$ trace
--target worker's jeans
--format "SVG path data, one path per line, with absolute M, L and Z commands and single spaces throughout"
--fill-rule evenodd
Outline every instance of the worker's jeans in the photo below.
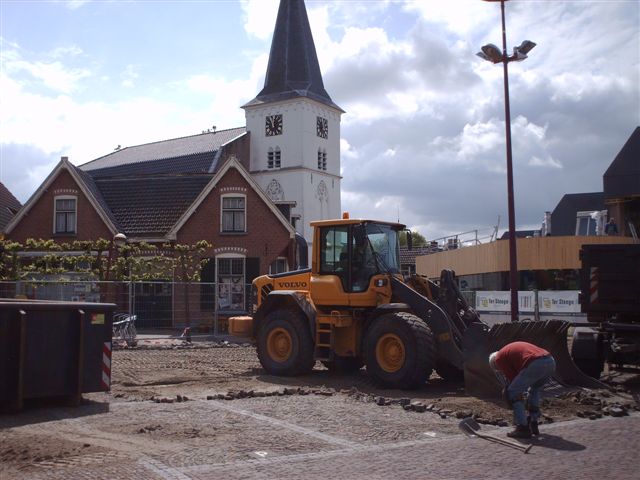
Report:
M 539 416 L 540 390 L 555 371 L 555 362 L 552 356 L 548 355 L 531 361 L 523 370 L 521 370 L 508 387 L 508 394 L 513 406 L 514 418 L 514 422 L 518 425 L 527 425 L 527 419 L 524 402 L 524 394 L 528 389 L 528 402 L 529 410 L 533 411 Z M 538 418 L 531 418 L 537 421 Z

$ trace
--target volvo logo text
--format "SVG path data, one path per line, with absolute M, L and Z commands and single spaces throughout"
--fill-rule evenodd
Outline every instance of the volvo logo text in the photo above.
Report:
M 300 289 L 307 288 L 307 283 L 305 282 L 283 282 L 279 284 L 282 288 L 291 289 Z

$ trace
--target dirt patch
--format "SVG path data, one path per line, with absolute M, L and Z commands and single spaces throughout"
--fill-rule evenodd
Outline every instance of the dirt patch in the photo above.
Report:
M 424 404 L 426 412 L 443 416 L 459 416 L 469 412 L 487 423 L 497 424 L 511 419 L 511 412 L 499 401 L 494 402 L 466 396 L 463 383 L 445 382 L 435 373 L 423 388 L 413 391 L 378 389 L 363 370 L 351 375 L 335 375 L 318 363 L 312 373 L 298 377 L 277 377 L 269 375 L 260 367 L 254 347 L 198 344 L 193 346 L 177 346 L 153 349 L 129 349 L 114 352 L 112 393 L 115 397 L 130 400 L 150 400 L 179 401 L 179 397 L 190 399 L 218 395 L 229 400 L 245 397 L 247 393 L 271 394 L 279 390 L 297 388 L 314 393 L 322 389 L 328 389 L 338 394 L 348 395 L 354 400 L 377 406 L 393 406 L 402 409 L 401 398 Z M 543 400 L 544 421 L 560 421 L 578 417 L 583 412 L 597 411 L 611 405 L 620 405 L 627 409 L 636 406 L 632 393 L 640 391 L 640 373 L 632 371 L 626 373 L 618 372 L 606 375 L 604 379 L 614 391 L 591 391 L 587 394 L 561 388 L 552 389 Z
M 377 388 L 363 370 L 351 375 L 332 374 L 319 363 L 310 374 L 291 378 L 270 376 L 260 367 L 254 347 L 207 343 L 162 347 L 142 347 L 113 351 L 112 389 L 109 394 L 87 394 L 81 408 L 45 406 L 30 408 L 15 416 L 0 416 L 0 478 L 44 478 L 51 467 L 73 470 L 127 461 L 152 469 L 154 461 L 176 466 L 198 465 L 204 457 L 211 463 L 245 460 L 250 455 L 318 452 L 353 445 L 372 445 L 415 440 L 428 435 L 450 435 L 455 433 L 460 418 L 472 416 L 481 423 L 506 426 L 511 424 L 511 411 L 500 403 L 466 396 L 463 384 L 446 382 L 434 374 L 426 386 L 414 391 L 386 390 Z M 604 379 L 612 389 L 599 391 L 552 389 L 543 401 L 544 424 L 582 417 L 593 419 L 609 415 L 618 416 L 639 407 L 634 398 L 640 390 L 640 373 L 636 370 L 608 373 Z

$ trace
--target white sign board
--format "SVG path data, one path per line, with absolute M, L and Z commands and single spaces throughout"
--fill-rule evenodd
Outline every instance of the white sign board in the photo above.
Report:
M 553 313 L 580 313 L 581 311 L 578 297 L 579 293 L 578 291 L 538 291 L 539 312 L 540 314 Z
M 511 295 L 510 291 L 478 291 L 476 294 L 476 311 L 508 312 L 511 312 Z M 535 312 L 535 291 L 518 291 L 519 312 Z

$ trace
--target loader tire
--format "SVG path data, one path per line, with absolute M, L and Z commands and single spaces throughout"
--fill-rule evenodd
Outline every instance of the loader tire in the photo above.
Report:
M 303 314 L 295 309 L 279 309 L 268 314 L 259 330 L 257 341 L 257 351 L 259 360 L 264 369 L 271 374 L 281 376 L 291 376 L 300 375 L 310 372 L 315 364 L 314 355 L 314 346 L 309 328 Z
M 381 386 L 385 388 L 414 389 L 423 385 L 432 373 L 435 362 L 436 354 L 435 342 L 431 330 L 419 317 L 407 312 L 395 312 L 383 315 L 376 320 L 366 333 L 364 349 L 366 369 L 369 375 Z
M 357 372 L 365 365 L 361 358 L 357 357 L 352 357 L 338 356 L 336 355 L 332 361 L 323 361 L 322 364 L 331 372 L 337 374 L 351 374 Z

